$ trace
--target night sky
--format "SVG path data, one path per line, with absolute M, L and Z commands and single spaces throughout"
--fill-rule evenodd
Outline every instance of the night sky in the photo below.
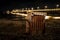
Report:
M 38 5 L 40 8 L 44 8 L 45 4 L 46 6 L 47 4 L 48 8 L 55 8 L 56 6 L 56 4 L 60 4 L 60 0 L 13 0 L 15 1 L 11 0 L 0 0 L 0 10 L 13 9 L 19 8 L 17 9 L 22 8 L 27 8 L 25 7 L 29 8 L 34 7 L 35 9 Z

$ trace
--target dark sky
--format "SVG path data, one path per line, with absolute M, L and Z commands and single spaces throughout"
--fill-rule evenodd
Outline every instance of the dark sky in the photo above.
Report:
M 36 7 L 39 6 L 41 8 L 45 6 L 46 5 L 49 7 L 47 8 L 52 8 L 56 6 L 56 4 L 60 4 L 60 0 L 0 0 L 0 9 L 3 10 L 8 9 L 21 8 L 30 7 L 28 8 L 32 7 Z

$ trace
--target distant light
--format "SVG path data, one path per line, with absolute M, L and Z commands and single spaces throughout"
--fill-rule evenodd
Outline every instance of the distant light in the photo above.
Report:
M 9 14 L 11 12 L 9 10 L 5 13 Z
M 25 8 L 26 10 L 28 9 L 26 8 Z
M 53 16 L 45 16 L 45 19 L 49 19 Z
M 47 6 L 43 6 L 46 8 L 47 8 Z
M 16 14 L 16 15 L 27 16 L 27 14 L 17 13 Z
M 18 12 L 20 10 L 17 9 L 14 11 Z
M 29 12 L 33 12 L 30 10 L 28 10 L 27 13 Z
M 24 8 L 21 9 L 24 10 Z
M 60 17 L 53 17 L 53 19 L 60 19 Z
M 39 9 L 39 7 L 36 8 Z
M 30 8 L 27 9 L 30 10 Z
M 59 5 L 59 4 L 57 4 L 56 6 L 58 9 Z
M 33 7 L 30 9 L 33 10 Z
M 56 19 L 60 19 L 60 17 L 55 17 L 49 16 L 45 16 L 45 19 L 51 19 L 49 18 Z
M 17 13 L 12 13 L 12 14 L 24 16 L 27 16 L 27 14 Z
M 10 13 L 15 15 L 17 13 L 12 13 L 14 12 Z
M 13 10 L 11 11 L 13 12 L 19 12 L 19 9 L 15 9 Z

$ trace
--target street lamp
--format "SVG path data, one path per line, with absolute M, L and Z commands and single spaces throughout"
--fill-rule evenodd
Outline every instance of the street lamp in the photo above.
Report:
M 47 8 L 47 6 L 43 6 L 46 8 Z
M 39 9 L 39 7 L 36 8 Z
M 30 9 L 33 10 L 33 7 Z
M 9 14 L 11 12 L 9 10 L 5 13 Z
M 57 4 L 56 6 L 58 9 L 59 5 L 59 4 Z
M 28 9 L 26 8 L 25 8 L 26 10 Z

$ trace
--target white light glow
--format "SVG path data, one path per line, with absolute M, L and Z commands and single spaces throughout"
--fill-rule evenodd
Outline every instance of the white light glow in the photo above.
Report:
M 27 14 L 17 13 L 11 13 L 14 14 L 23 16 L 27 16 Z
M 9 10 L 5 13 L 9 14 L 11 12 Z
M 33 7 L 30 9 L 33 10 Z
M 47 6 L 44 7 L 47 8 Z
M 60 19 L 60 17 L 55 17 L 49 16 L 45 16 L 45 19 L 51 19 L 49 18 L 56 19 Z
M 60 17 L 53 17 L 53 19 L 60 19 Z
M 59 7 L 59 4 L 57 4 L 56 7 Z
M 36 8 L 39 9 L 39 7 Z
M 50 16 L 45 16 L 45 19 L 50 19 L 52 17 Z

